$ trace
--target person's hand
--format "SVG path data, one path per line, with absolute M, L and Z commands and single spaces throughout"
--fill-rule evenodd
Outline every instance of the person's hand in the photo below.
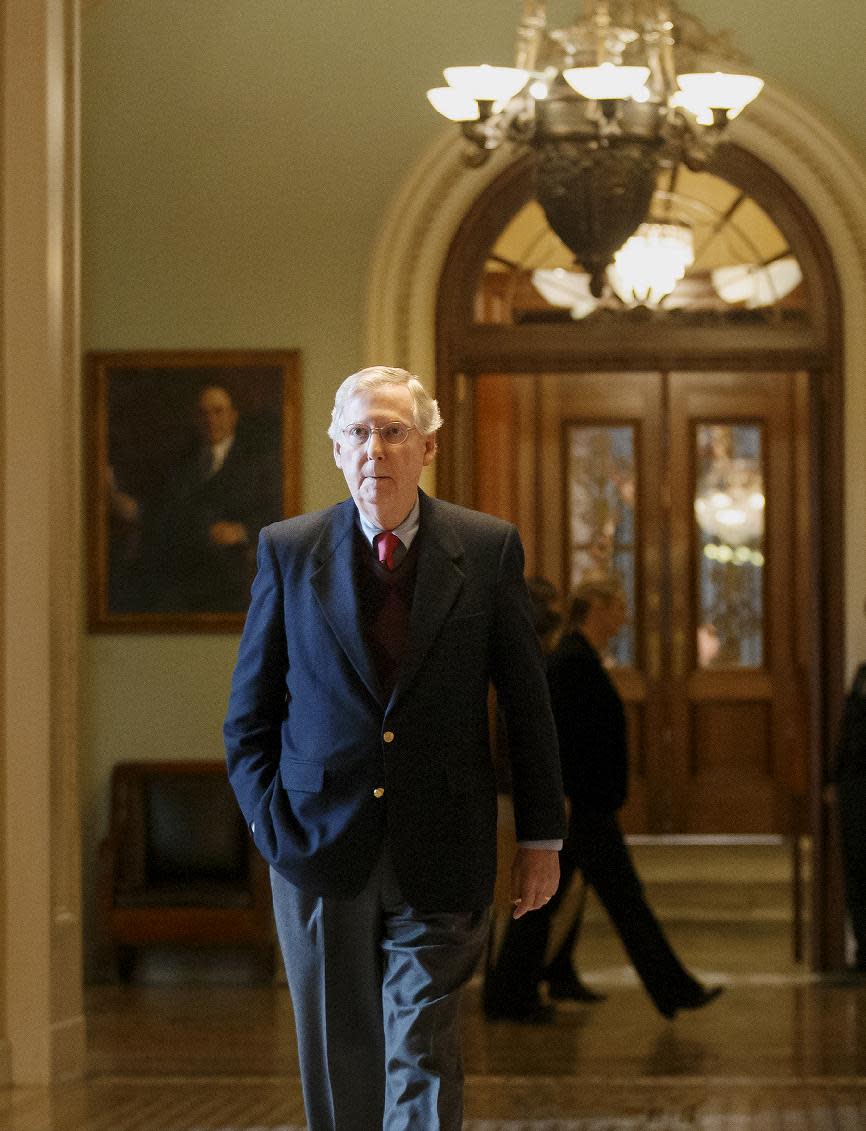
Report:
M 140 507 L 138 501 L 133 497 L 119 488 L 112 464 L 105 467 L 105 483 L 107 490 L 110 511 L 126 523 L 137 523 L 140 518 Z
M 209 529 L 209 536 L 211 544 L 219 546 L 231 546 L 245 544 L 248 540 L 247 528 L 243 523 L 226 521 L 221 521 L 211 525 Z
M 518 845 L 512 866 L 511 881 L 512 903 L 514 907 L 513 918 L 518 919 L 528 912 L 537 909 L 547 903 L 556 892 L 559 885 L 559 852 L 553 849 L 531 848 Z

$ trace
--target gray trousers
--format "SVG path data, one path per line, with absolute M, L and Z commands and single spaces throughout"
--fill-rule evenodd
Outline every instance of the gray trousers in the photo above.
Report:
M 460 990 L 475 970 L 486 938 L 488 913 L 419 913 L 405 903 L 385 852 L 363 892 L 351 900 L 318 897 L 298 889 L 272 870 L 271 877 L 276 924 L 294 1010 L 305 1110 L 311 1131 L 460 1131 L 463 1114 L 463 1073 L 458 1011 Z

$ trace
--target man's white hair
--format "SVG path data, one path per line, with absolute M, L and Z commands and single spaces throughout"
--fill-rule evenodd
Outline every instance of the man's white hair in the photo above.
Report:
M 372 366 L 363 369 L 346 378 L 336 392 L 328 434 L 332 440 L 338 440 L 343 424 L 343 411 L 346 404 L 355 394 L 384 385 L 402 385 L 408 388 L 412 398 L 412 413 L 414 426 L 421 435 L 428 436 L 436 432 L 443 424 L 437 401 L 430 396 L 419 379 L 404 369 L 382 366 Z

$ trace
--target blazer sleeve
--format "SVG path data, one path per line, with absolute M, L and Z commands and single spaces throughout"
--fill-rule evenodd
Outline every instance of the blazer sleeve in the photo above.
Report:
M 512 792 L 518 841 L 561 839 L 566 833 L 564 802 L 556 731 L 551 709 L 541 647 L 533 625 L 531 605 L 524 578 L 524 554 L 517 530 L 511 525 L 502 548 L 497 579 L 491 661 L 491 674 L 506 727 L 508 756 L 511 764 Z
M 224 737 L 229 779 L 248 824 L 252 823 L 256 809 L 265 794 L 272 786 L 278 771 L 282 724 L 288 713 L 287 682 L 288 661 L 284 617 L 283 582 L 267 527 L 260 532 L 257 555 L 257 572 L 252 588 L 251 601 L 240 643 L 224 727 Z

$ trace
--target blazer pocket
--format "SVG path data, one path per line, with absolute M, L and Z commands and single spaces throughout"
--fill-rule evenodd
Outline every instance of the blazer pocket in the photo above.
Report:
M 290 759 L 283 759 L 280 765 L 280 773 L 284 789 L 288 792 L 307 792 L 314 793 L 321 792 L 324 784 L 324 766 L 319 763 Z

